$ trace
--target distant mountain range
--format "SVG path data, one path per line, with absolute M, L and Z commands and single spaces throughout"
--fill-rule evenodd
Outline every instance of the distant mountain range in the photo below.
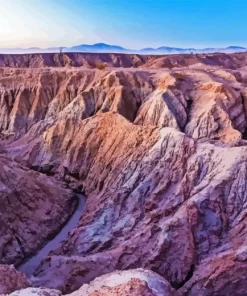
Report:
M 163 46 L 158 48 L 145 48 L 138 50 L 127 49 L 116 45 L 110 45 L 102 43 L 92 44 L 94 45 L 83 44 L 71 47 L 63 47 L 63 52 L 81 52 L 104 53 L 127 53 L 150 54 L 155 54 L 153 55 L 162 54 L 170 54 L 193 53 L 213 53 L 217 52 L 226 53 L 243 52 L 247 51 L 247 48 L 236 46 L 231 46 L 224 48 L 205 48 L 201 49 L 191 48 L 180 48 Z M 44 49 L 36 47 L 30 48 L 0 48 L 0 53 L 18 54 L 19 53 L 40 53 L 59 52 L 61 47 L 53 47 Z

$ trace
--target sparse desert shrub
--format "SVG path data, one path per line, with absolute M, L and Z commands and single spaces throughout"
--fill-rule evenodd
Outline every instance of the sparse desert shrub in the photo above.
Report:
M 176 79 L 181 81 L 182 79 L 183 81 L 185 77 L 184 76 L 182 73 L 176 73 L 176 75 L 173 75 L 177 78 Z
M 106 66 L 104 63 L 100 63 L 96 65 L 96 68 L 99 70 L 103 70 L 107 67 Z

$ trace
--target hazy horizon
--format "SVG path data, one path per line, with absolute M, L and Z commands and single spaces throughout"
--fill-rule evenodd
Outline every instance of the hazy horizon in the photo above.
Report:
M 238 46 L 247 47 L 247 33 L 245 29 L 247 22 L 245 15 L 247 8 L 247 3 L 243 0 L 233 2 L 220 0 L 213 1 L 181 0 L 166 1 L 154 0 L 131 1 L 97 0 L 92 1 L 88 0 L 13 0 L 9 1 L 0 0 L 2 14 L 0 21 L 0 48 L 25 48 L 36 47 L 43 48 L 63 46 L 68 47 L 81 44 L 87 44 L 104 43 L 121 46 L 130 49 L 139 49 L 147 47 L 156 47 L 164 46 L 186 48 L 197 48 Z
M 98 43 L 85 44 L 87 43 L 79 44 L 75 44 L 71 46 L 65 47 L 62 45 L 47 47 L 32 46 L 28 47 L 0 47 L 2 49 L 36 49 L 34 48 L 42 50 L 43 49 L 49 49 L 56 48 L 56 49 L 61 47 L 64 48 L 69 48 L 75 46 L 83 45 L 83 44 L 91 46 L 102 43 L 104 43 L 104 42 L 96 42 Z M 236 47 L 234 46 L 239 47 L 247 48 L 241 45 L 237 44 L 230 44 L 226 46 L 222 47 L 215 47 L 211 46 L 203 47 L 194 47 L 190 46 L 186 47 L 178 47 L 170 45 L 164 44 L 157 47 L 152 47 L 155 49 L 160 47 L 165 46 L 169 48 L 177 48 L 188 49 L 192 48 L 196 49 L 201 50 L 208 48 L 221 48 Z M 147 48 L 153 48 L 150 46 L 145 46 L 141 48 L 129 48 L 123 47 L 124 49 L 136 51 L 141 50 Z M 107 44 L 105 43 L 106 45 L 113 46 L 121 46 L 118 44 Z

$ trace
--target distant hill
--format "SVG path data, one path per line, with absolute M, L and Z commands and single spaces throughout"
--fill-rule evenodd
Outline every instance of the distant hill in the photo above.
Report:
M 129 51 L 129 50 L 119 46 L 114 45 L 110 45 L 102 43 L 96 43 L 98 44 L 90 45 L 84 44 L 76 46 L 74 46 L 70 48 L 67 48 L 65 49 L 74 52 L 78 52 L 76 51 L 83 52 L 125 52 Z
M 224 48 L 205 48 L 201 49 L 191 48 L 180 48 L 163 46 L 158 48 L 144 48 L 139 50 L 127 49 L 120 46 L 115 45 L 111 45 L 103 43 L 92 44 L 94 45 L 83 44 L 71 47 L 63 47 L 63 52 L 84 52 L 107 53 L 129 53 L 152 54 L 156 55 L 159 54 L 171 54 L 194 53 L 213 53 L 217 52 L 226 53 L 243 52 L 247 51 L 247 48 L 242 47 L 238 46 L 231 46 Z M 0 48 L 0 53 L 8 53 L 12 54 L 23 53 L 36 53 L 59 52 L 61 47 L 57 47 L 45 48 L 46 49 L 36 47 L 30 48 Z
M 226 48 L 206 48 L 202 49 L 190 48 L 179 48 L 163 46 L 164 47 L 154 48 L 145 48 L 140 50 L 141 53 L 152 54 L 172 54 L 191 53 L 213 53 L 217 52 L 226 53 L 243 52 L 247 51 L 247 48 L 236 46 L 230 46 Z

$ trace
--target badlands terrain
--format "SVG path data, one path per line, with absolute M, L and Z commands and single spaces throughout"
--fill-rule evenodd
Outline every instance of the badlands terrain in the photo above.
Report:
M 227 54 L 152 56 L 144 55 L 63 53 L 56 54 L 0 55 L 0 264 L 0 294 L 16 296 L 56 296 L 60 295 L 81 296 L 131 295 L 166 296 L 210 296 L 247 295 L 247 53 Z M 81 212 L 79 221 L 70 231 L 66 239 L 45 257 L 33 274 L 22 274 L 22 264 L 26 262 L 60 231 L 78 207 L 78 197 L 81 193 L 86 196 L 86 204 Z

